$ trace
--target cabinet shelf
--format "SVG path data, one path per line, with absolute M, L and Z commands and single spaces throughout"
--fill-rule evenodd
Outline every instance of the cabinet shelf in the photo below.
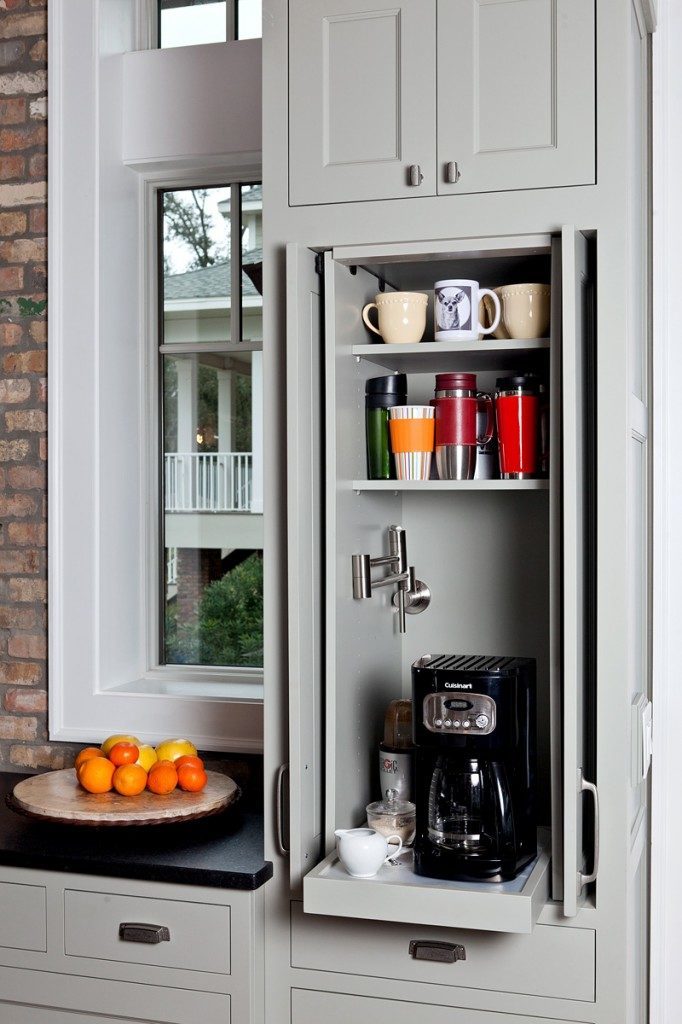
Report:
M 550 864 L 548 832 L 543 829 L 539 834 L 538 857 L 513 881 L 499 883 L 483 882 L 451 882 L 422 877 L 413 873 L 413 851 L 403 852 L 395 866 L 385 865 L 374 878 L 360 879 L 351 877 L 340 863 L 335 851 L 304 877 L 304 909 L 306 913 L 405 923 L 527 934 L 531 933 L 549 896 Z
M 549 349 L 550 340 L 546 338 L 529 340 L 506 340 L 451 342 L 423 342 L 416 344 L 373 344 L 353 345 L 351 351 L 356 358 L 371 362 L 396 372 L 419 373 L 442 371 L 483 371 L 509 367 L 510 362 L 516 365 L 525 363 L 530 358 Z
M 499 479 L 489 480 L 431 480 L 422 481 L 416 480 L 352 480 L 352 489 L 357 492 L 374 491 L 396 492 L 401 491 L 422 491 L 426 492 L 441 491 L 530 491 L 547 490 L 549 486 L 549 479 L 503 480 Z

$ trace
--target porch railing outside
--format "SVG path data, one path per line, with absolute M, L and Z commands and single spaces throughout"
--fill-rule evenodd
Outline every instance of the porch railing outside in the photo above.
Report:
M 166 453 L 165 458 L 165 512 L 250 512 L 252 500 L 252 452 L 219 452 L 215 453 Z

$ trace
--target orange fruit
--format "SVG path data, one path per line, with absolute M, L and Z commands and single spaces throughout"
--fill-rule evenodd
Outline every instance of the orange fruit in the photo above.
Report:
M 125 763 L 116 768 L 113 775 L 113 787 L 120 794 L 124 796 L 136 796 L 144 790 L 147 783 L 147 773 L 144 768 L 134 763 Z
M 90 793 L 99 794 L 109 792 L 112 788 L 112 779 L 116 768 L 106 757 L 98 756 L 89 759 L 83 762 L 78 771 L 78 779 L 82 787 Z
M 202 769 L 204 768 L 204 763 L 202 759 L 197 756 L 187 755 L 183 755 L 174 762 L 177 771 L 182 765 L 190 765 L 195 768 Z
M 179 786 L 182 790 L 190 792 L 199 792 L 204 788 L 207 782 L 207 775 L 203 768 L 188 764 L 179 765 L 177 772 Z
M 116 734 L 110 736 L 102 743 L 101 748 L 103 755 L 107 756 L 112 747 L 117 743 L 122 741 L 134 743 L 139 747 L 141 741 L 134 736 L 129 734 Z
M 94 757 L 102 757 L 100 748 L 92 747 L 86 747 L 78 753 L 75 759 L 74 766 L 77 772 L 81 765 L 86 761 Z
M 109 760 L 117 767 L 123 765 L 135 763 L 138 759 L 139 755 L 139 750 L 138 746 L 130 742 L 122 741 L 113 746 L 108 754 Z
M 157 762 L 149 772 L 147 780 L 147 788 L 152 792 L 156 794 L 163 795 L 171 793 L 176 787 L 178 782 L 178 774 L 173 763 Z

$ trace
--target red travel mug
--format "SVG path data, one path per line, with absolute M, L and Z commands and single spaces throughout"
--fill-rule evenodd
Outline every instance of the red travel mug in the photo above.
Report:
M 471 373 L 442 373 L 436 376 L 435 404 L 435 449 L 438 474 L 440 479 L 473 479 L 476 465 L 477 446 L 488 442 L 493 435 L 493 410 L 490 396 L 476 390 L 476 375 Z M 479 436 L 477 432 L 477 414 L 480 409 L 486 409 L 486 430 Z
M 495 406 L 499 449 L 500 475 L 502 479 L 525 479 L 538 477 L 539 470 L 540 381 L 534 374 L 499 377 L 496 382 Z

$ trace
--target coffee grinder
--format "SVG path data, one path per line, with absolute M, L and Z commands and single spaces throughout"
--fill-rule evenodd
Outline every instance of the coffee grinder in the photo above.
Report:
M 414 739 L 416 747 L 415 797 L 417 809 L 415 849 L 415 873 L 445 880 L 496 881 L 513 879 L 537 854 L 536 817 L 536 740 L 535 659 L 457 655 L 427 655 L 412 665 Z

